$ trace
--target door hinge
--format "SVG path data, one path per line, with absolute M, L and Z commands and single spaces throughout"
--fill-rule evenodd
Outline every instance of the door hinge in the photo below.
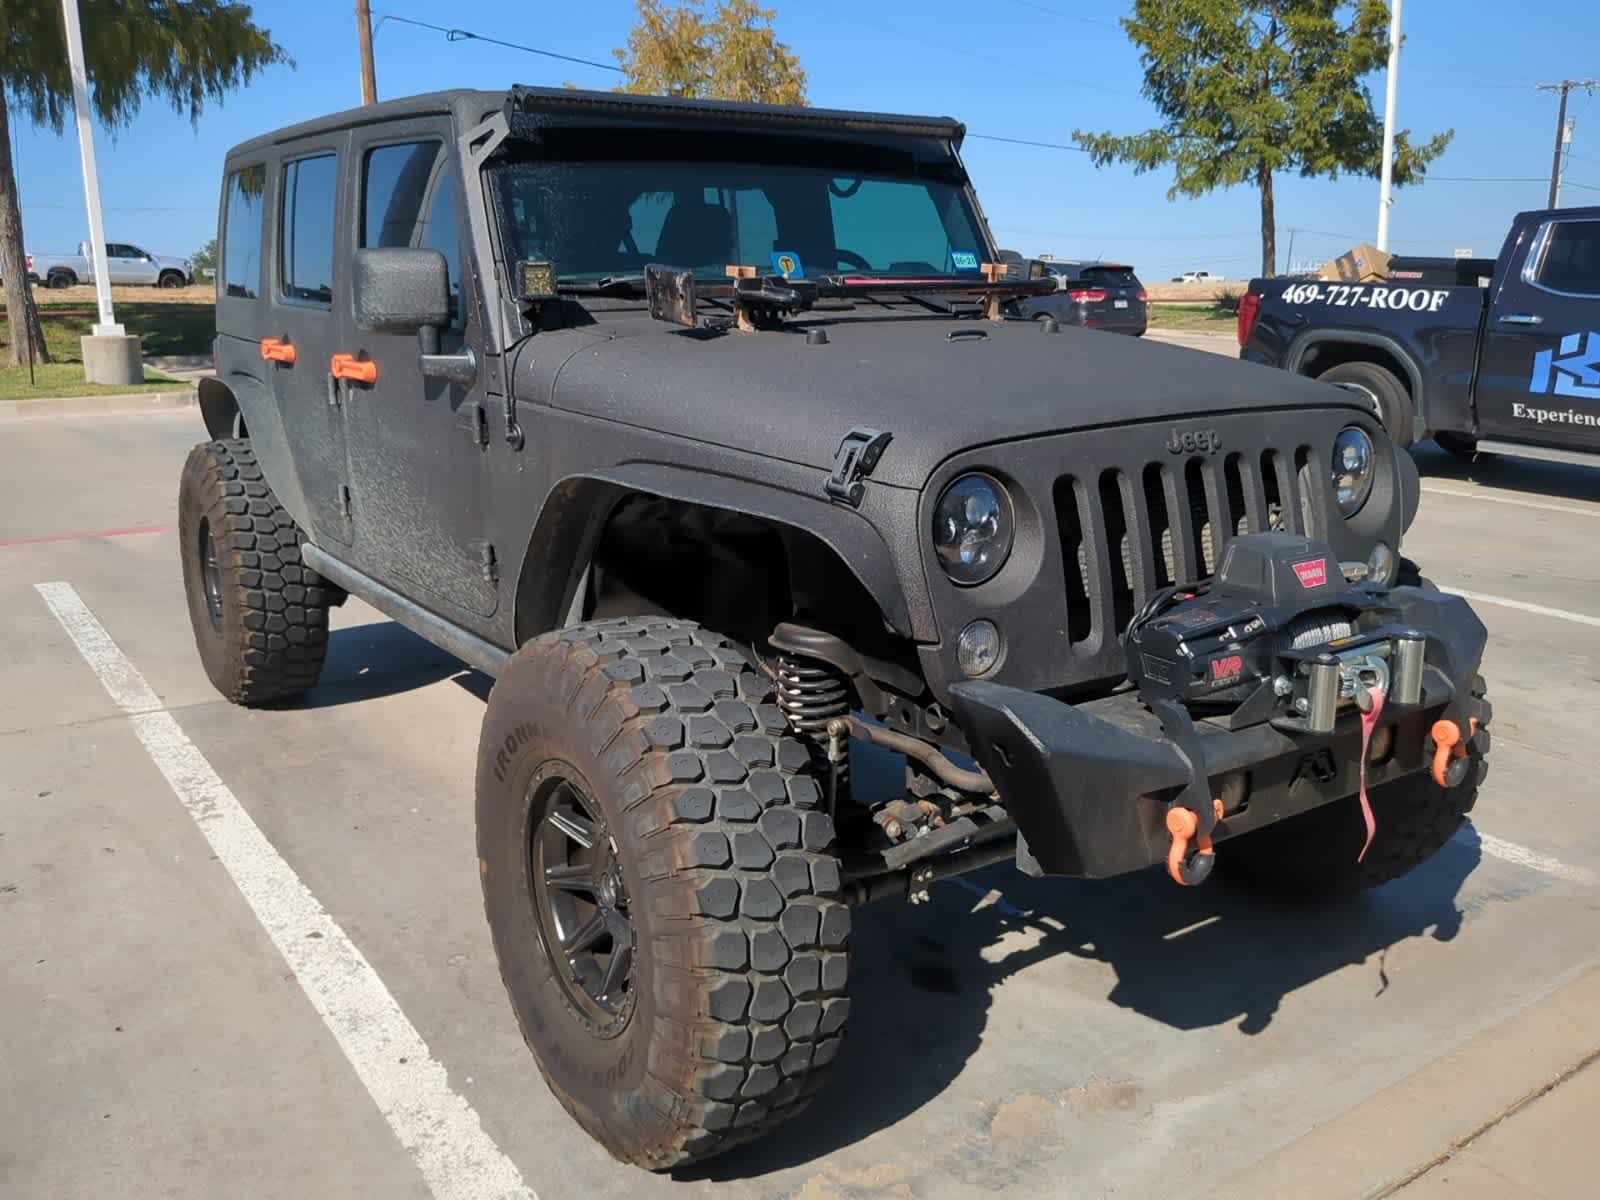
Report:
M 489 441 L 488 416 L 482 403 L 470 402 L 464 405 L 467 427 L 474 442 L 479 445 L 487 445 Z
M 477 557 L 483 577 L 491 585 L 497 584 L 499 578 L 498 561 L 493 544 L 487 541 L 474 541 L 470 544 L 475 548 Z
M 829 497 L 859 507 L 864 494 L 864 478 L 871 474 L 893 436 L 891 432 L 882 432 L 859 425 L 844 436 L 836 453 L 833 470 L 825 482 L 825 490 Z
M 339 511 L 344 518 L 349 519 L 352 514 L 352 505 L 351 492 L 348 486 L 341 484 L 338 488 L 338 499 Z

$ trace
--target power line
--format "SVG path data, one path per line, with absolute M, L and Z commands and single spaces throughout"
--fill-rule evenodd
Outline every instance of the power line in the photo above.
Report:
M 381 17 L 374 28 L 374 36 L 386 22 L 392 21 L 444 34 L 449 42 L 476 41 L 562 61 L 622 73 L 622 68 L 616 63 L 605 63 L 550 51 L 458 28 L 441 26 L 393 14 L 386 14 Z
M 1014 5 L 1076 23 L 1112 29 L 1121 28 L 1117 23 L 1071 13 L 1031 0 L 1007 0 Z
M 1086 148 L 1079 146 L 976 133 L 969 132 L 966 138 L 984 140 L 1033 147 L 1065 151 L 1088 153 Z

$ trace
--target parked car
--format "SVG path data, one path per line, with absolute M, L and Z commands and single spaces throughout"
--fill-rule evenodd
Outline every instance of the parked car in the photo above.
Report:
M 1130 265 L 1095 261 L 1034 260 L 1028 272 L 1054 278 L 1057 291 L 1047 296 L 1022 298 L 1011 302 L 1010 309 L 1015 315 L 1030 319 L 1054 318 L 1060 323 L 1141 336 L 1146 332 L 1148 321 L 1148 294 Z
M 958 153 L 964 126 L 946 119 L 520 87 L 393 100 L 269 133 L 230 150 L 222 179 L 216 373 L 198 385 L 206 432 L 183 466 L 177 514 L 185 595 L 201 666 L 233 703 L 272 705 L 315 687 L 329 644 L 329 607 L 352 594 L 492 677 L 476 760 L 477 874 L 509 1004 L 553 1092 L 580 1125 L 621 1160 L 665 1170 L 771 1131 L 806 1106 L 846 1041 L 852 904 L 922 894 L 939 879 L 1007 860 L 1031 875 L 1111 877 L 1158 865 L 1187 886 L 1217 870 L 1295 897 L 1376 886 L 1423 863 L 1463 824 L 1485 767 L 1490 711 L 1478 669 L 1487 634 L 1464 599 L 1424 586 L 1399 548 L 1420 492 L 1416 469 L 1352 392 L 1194 352 L 1006 318 L 1003 301 L 1047 294 L 1048 280 L 995 278 L 996 250 Z M 904 788 L 851 786 L 853 742 L 905 756 Z M 1133 287 L 1095 263 L 1067 286 Z M 331 802 L 310 774 L 298 802 Z
M 147 285 L 168 288 L 187 286 L 194 279 L 191 259 L 155 255 L 129 243 L 109 243 L 105 246 L 109 281 L 115 285 Z M 94 281 L 93 262 L 87 243 L 79 243 L 77 253 L 68 255 L 29 253 L 26 258 L 30 278 L 52 288 L 62 288 Z
M 1430 437 L 1454 454 L 1494 451 L 1553 457 L 1600 453 L 1600 207 L 1531 210 L 1517 215 L 1496 260 L 1393 257 L 1388 261 L 1386 280 L 1371 282 L 1252 280 L 1241 301 L 1238 323 L 1241 358 L 1342 385 L 1361 393 L 1399 444 Z
M 1178 283 L 1219 283 L 1224 281 L 1224 277 L 1212 273 L 1208 271 L 1189 271 L 1174 277 L 1170 281 Z

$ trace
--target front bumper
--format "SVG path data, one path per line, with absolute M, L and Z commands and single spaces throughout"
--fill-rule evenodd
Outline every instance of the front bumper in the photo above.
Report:
M 1195 773 L 1133 690 L 1073 706 L 1046 695 L 980 681 L 966 681 L 949 687 L 956 721 L 1020 829 L 1019 865 L 1036 873 L 1101 878 L 1140 869 L 1165 859 L 1171 839 L 1164 821 L 1170 803 Z M 1219 842 L 1356 793 L 1359 789 L 1362 736 L 1354 709 L 1341 713 L 1331 734 L 1293 732 L 1264 722 L 1237 729 L 1216 718 L 1195 722 L 1209 795 L 1224 798 L 1224 813 L 1212 836 Z M 1443 715 L 1461 721 L 1487 638 L 1485 629 L 1462 599 L 1416 588 L 1396 588 L 1391 594 L 1406 623 L 1427 637 L 1421 695 L 1418 704 L 1386 706 L 1378 729 L 1392 728 L 1391 749 L 1366 769 L 1369 789 L 1429 768 L 1427 741 L 1432 723 Z

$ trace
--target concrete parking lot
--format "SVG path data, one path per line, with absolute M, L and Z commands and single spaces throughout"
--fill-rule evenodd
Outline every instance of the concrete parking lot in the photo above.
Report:
M 975 1194 L 1097 1196 L 1238 1195 L 1346 1114 L 1367 1112 L 1387 1136 L 1327 1153 L 1327 1174 L 1277 1195 L 1377 1195 L 1450 1150 L 1437 1123 L 1385 1115 L 1381 1103 L 1559 995 L 1600 963 L 1600 830 L 1592 809 L 1600 753 L 1591 718 L 1600 670 L 1600 470 L 1505 459 L 1466 466 L 1423 447 L 1424 506 L 1406 548 L 1441 585 L 1473 593 L 1492 635 L 1485 669 L 1496 710 L 1492 769 L 1471 826 L 1413 876 L 1329 909 L 1274 908 L 1219 881 L 1185 892 L 1155 872 L 1099 884 L 1027 880 L 1005 868 L 936 886 L 927 905 L 880 905 L 856 913 L 851 1034 L 832 1083 L 809 1112 L 774 1137 L 673 1177 L 620 1167 L 582 1134 L 544 1087 L 506 1006 L 480 911 L 470 783 L 487 680 L 354 601 L 338 611 L 324 680 L 303 704 L 247 712 L 219 701 L 194 657 L 172 528 L 179 466 L 204 431 L 193 408 L 122 415 L 0 417 L 0 1067 L 0 1195 L 23 1197 L 411 1196 L 935 1198 Z M 1430 1110 L 1479 1103 L 1460 1085 Z M 1463 1120 L 1492 1122 L 1496 1099 Z

